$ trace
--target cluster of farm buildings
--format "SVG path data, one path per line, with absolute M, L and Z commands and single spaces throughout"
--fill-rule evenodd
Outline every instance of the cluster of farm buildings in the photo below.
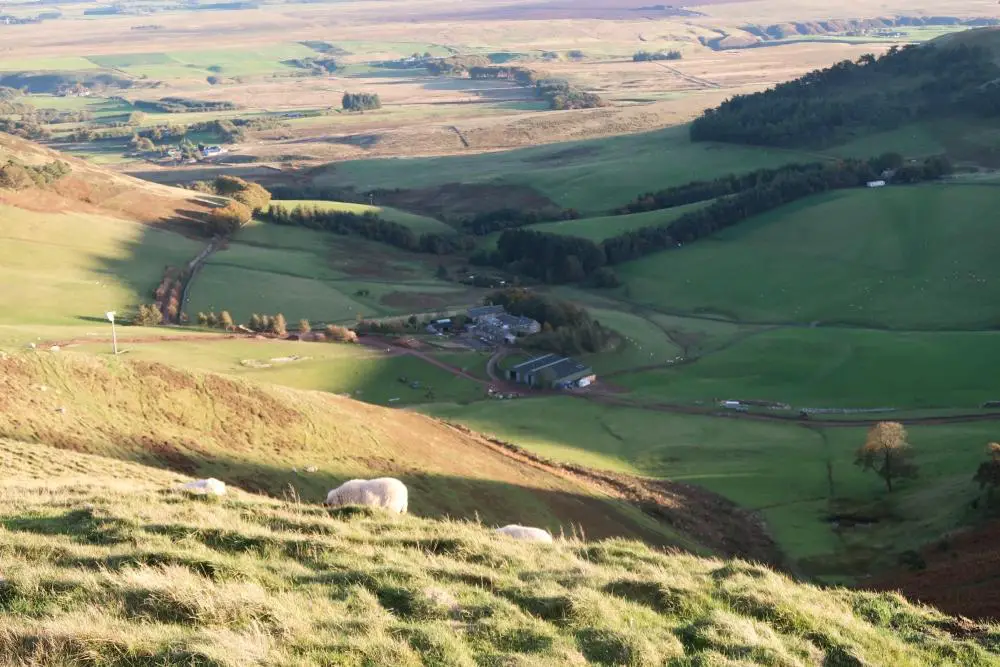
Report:
M 537 388 L 565 389 L 573 387 L 587 387 L 597 379 L 591 367 L 577 360 L 552 353 L 548 353 L 527 360 L 505 371 L 505 379 Z M 542 328 L 539 322 L 531 318 L 511 314 L 501 305 L 486 305 L 468 309 L 467 316 L 470 322 L 466 330 L 481 341 L 494 346 L 515 343 L 518 338 L 538 333 Z M 444 318 L 431 323 L 427 329 L 435 331 L 452 330 L 453 318 Z

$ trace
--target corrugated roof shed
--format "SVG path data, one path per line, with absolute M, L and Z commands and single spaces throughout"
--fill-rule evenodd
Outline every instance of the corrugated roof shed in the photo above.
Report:
M 481 306 L 470 308 L 468 311 L 468 315 L 474 319 L 490 315 L 497 315 L 505 313 L 505 309 L 503 306 L 493 305 L 486 306 Z
M 515 366 L 512 371 L 520 374 L 533 372 L 548 365 L 556 363 L 564 359 L 558 355 L 552 353 L 548 353 L 539 357 L 536 357 Z

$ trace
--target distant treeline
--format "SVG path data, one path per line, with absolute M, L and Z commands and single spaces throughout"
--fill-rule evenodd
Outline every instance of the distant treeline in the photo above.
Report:
M 378 94 L 368 93 L 344 93 L 342 100 L 342 108 L 348 111 L 362 111 L 380 109 L 382 105 Z
M 527 67 L 510 65 L 491 65 L 488 58 L 481 56 L 455 57 L 432 61 L 426 65 L 429 71 L 438 74 L 463 75 L 467 74 L 471 79 L 482 80 L 492 79 L 512 81 L 524 87 L 534 87 L 536 97 L 546 100 L 552 110 L 589 108 L 605 106 L 604 100 L 596 94 L 579 90 L 565 79 L 552 77 L 546 73 L 533 70 Z
M 854 62 L 845 60 L 828 68 L 811 72 L 797 79 L 758 93 L 735 96 L 714 109 L 708 110 L 691 124 L 690 134 L 693 141 L 719 141 L 787 147 L 822 147 L 849 140 L 861 133 L 891 130 L 917 120 L 968 113 L 991 117 L 1000 116 L 1000 67 L 994 62 L 992 52 L 982 47 L 943 45 L 893 47 L 883 56 L 864 55 Z
M 429 233 L 418 234 L 405 225 L 384 219 L 372 212 L 361 214 L 324 209 L 314 206 L 300 206 L 293 208 L 273 206 L 259 216 L 263 219 L 274 224 L 296 226 L 325 231 L 347 236 L 359 236 L 366 239 L 391 245 L 409 251 L 443 255 L 470 251 L 475 246 L 472 238 L 449 234 Z
M 310 57 L 294 59 L 282 61 L 282 64 L 293 67 L 312 71 L 315 74 L 331 73 L 337 70 L 338 64 L 334 58 L 327 56 L 321 57 Z
M 507 208 L 479 213 L 472 217 L 459 220 L 458 224 L 463 230 L 476 236 L 484 236 L 494 232 L 546 222 L 579 219 L 581 214 L 574 209 L 566 209 L 524 210 Z
M 134 137 L 145 138 L 157 143 L 182 141 L 191 133 L 209 133 L 215 135 L 219 143 L 238 143 L 244 141 L 246 128 L 255 129 L 266 129 L 258 126 L 262 119 L 234 120 L 221 119 L 188 124 L 180 124 L 158 125 L 150 127 L 138 128 L 130 124 L 121 124 L 107 128 L 95 127 L 83 128 L 75 131 L 68 137 L 70 141 L 79 142 L 128 140 Z
M 644 50 L 640 50 L 634 54 L 632 58 L 634 62 L 649 61 L 656 61 L 679 60 L 683 57 L 681 52 L 677 50 L 651 52 Z
M 135 108 L 145 111 L 167 113 L 205 112 L 211 111 L 234 110 L 240 108 L 236 104 L 226 101 L 219 101 L 201 100 L 179 97 L 165 97 L 158 100 L 136 100 L 132 103 Z
M 912 183 L 936 179 L 951 172 L 951 164 L 942 156 L 929 157 L 921 163 L 904 164 L 898 155 L 887 154 L 867 161 L 857 160 L 793 165 L 777 170 L 761 170 L 753 175 L 725 177 L 700 187 L 683 186 L 665 191 L 677 190 L 678 201 L 691 202 L 681 194 L 688 192 L 713 193 L 713 186 L 727 194 L 704 208 L 684 214 L 666 225 L 645 227 L 627 232 L 599 243 L 586 239 L 524 229 L 508 229 L 501 234 L 495 252 L 480 251 L 470 259 L 474 263 L 491 265 L 551 283 L 580 282 L 587 280 L 599 285 L 613 286 L 618 280 L 607 267 L 703 238 L 752 217 L 805 197 L 832 190 L 864 186 L 869 181 L 888 178 L 894 183 Z

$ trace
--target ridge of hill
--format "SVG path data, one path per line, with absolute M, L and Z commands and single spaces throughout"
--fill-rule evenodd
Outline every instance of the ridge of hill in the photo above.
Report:
M 15 136 L 0 132 L 0 166 L 12 160 L 27 165 L 38 166 L 58 160 L 70 165 L 70 173 L 44 188 L 32 187 L 21 190 L 0 189 L 0 204 L 7 204 L 30 211 L 49 213 L 69 212 L 106 214 L 144 223 L 163 223 L 196 220 L 215 205 L 217 199 L 190 191 L 149 182 L 121 174 Z
M 788 148 L 823 148 L 843 143 L 855 138 L 892 130 L 914 123 L 949 118 L 994 119 L 1000 109 L 1000 65 L 996 56 L 1000 49 L 1000 31 L 995 28 L 980 28 L 917 46 L 893 47 L 882 56 L 863 55 L 856 61 L 846 60 L 760 92 L 734 96 L 716 108 L 707 110 L 691 124 L 691 138 L 695 141 L 715 141 Z
M 187 474 L 215 477 L 252 491 L 280 495 L 290 490 L 303 499 L 317 501 L 346 478 L 391 475 L 402 479 L 411 489 L 413 505 L 421 515 L 479 518 L 485 521 L 542 525 L 556 533 L 580 531 L 591 537 L 626 536 L 655 544 L 774 562 L 781 560 L 761 523 L 752 513 L 697 487 L 600 473 L 548 463 L 481 436 L 416 413 L 379 407 L 325 393 L 264 386 L 216 375 L 190 373 L 156 363 L 39 351 L 0 358 L 0 437 L 148 464 Z
M 174 490 L 183 476 L 103 457 L 0 439 L 0 572 L 0 607 L 5 619 L 0 634 L 0 653 L 15 664 L 166 665 L 413 665 L 803 665 L 986 666 L 999 664 L 1000 627 L 952 618 L 930 608 L 912 604 L 895 594 L 820 588 L 795 582 L 758 564 L 658 552 L 631 540 L 558 539 L 551 545 L 519 542 L 496 535 L 475 522 L 391 516 L 365 508 L 327 509 L 314 504 L 265 498 L 233 489 L 223 498 L 195 498 Z

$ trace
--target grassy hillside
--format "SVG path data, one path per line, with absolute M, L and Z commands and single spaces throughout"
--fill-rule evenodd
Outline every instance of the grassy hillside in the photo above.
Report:
M 399 223 L 411 228 L 416 233 L 432 232 L 437 233 L 452 233 L 454 229 L 441 221 L 425 216 L 417 215 L 389 207 L 372 206 L 363 204 L 317 200 L 273 200 L 270 207 L 280 207 L 292 209 L 299 207 L 317 207 L 323 210 L 333 210 L 358 214 L 363 214 L 369 212 L 376 214 L 387 220 Z
M 1000 277 L 985 239 L 993 233 L 991 213 L 1000 202 L 1000 190 L 989 186 L 931 185 L 848 190 L 816 196 L 781 208 L 682 249 L 661 253 L 616 267 L 627 287 L 624 293 L 631 300 L 677 311 L 718 313 L 741 321 L 849 323 L 900 329 L 992 328 L 1000 321 L 1000 312 L 992 304 L 1000 303 Z
M 573 208 L 590 215 L 601 215 L 642 193 L 694 180 L 709 178 L 734 171 L 777 166 L 802 157 L 787 151 L 690 143 L 687 127 L 675 127 L 654 132 L 463 157 L 404 159 L 383 159 L 343 162 L 314 173 L 313 183 L 322 186 L 354 187 L 360 189 L 385 188 L 426 189 L 426 197 L 441 196 L 432 189 L 448 183 L 496 185 L 495 201 L 482 201 L 482 210 L 493 210 L 512 205 L 519 193 L 512 189 L 506 197 L 504 188 L 529 187 L 562 207 Z
M 686 213 L 706 205 L 711 202 L 698 202 L 698 203 L 667 209 L 627 215 L 603 216 L 532 225 L 527 228 L 543 232 L 586 238 L 596 242 L 644 227 L 663 225 L 667 224 Z
M 369 317 L 464 306 L 478 301 L 476 293 L 461 286 L 435 279 L 434 274 L 439 257 L 404 252 L 381 243 L 305 229 L 253 222 L 239 231 L 227 247 L 210 256 L 194 282 L 190 295 L 189 312 L 229 310 L 236 320 L 244 323 L 253 312 L 283 313 L 292 324 L 302 317 L 315 321 L 355 323 L 358 314 Z
M 42 213 L 0 204 L 0 286 L 0 323 L 21 323 L 27 321 L 46 324 L 80 323 L 81 318 L 102 318 L 107 310 L 126 310 L 140 301 L 150 301 L 167 265 L 182 266 L 196 256 L 204 244 L 172 232 L 101 213 Z
M 854 465 L 855 452 L 865 439 L 865 428 L 855 427 L 787 424 L 678 414 L 564 397 L 549 397 L 527 401 L 482 402 L 467 406 L 424 406 L 420 410 L 466 424 L 479 432 L 493 434 L 549 458 L 605 469 L 696 484 L 761 514 L 779 546 L 801 573 L 836 581 L 862 581 L 873 572 L 896 565 L 899 554 L 932 541 L 962 525 L 980 519 L 968 506 L 980 493 L 972 478 L 987 443 L 996 436 L 993 423 L 980 423 L 946 426 L 912 426 L 908 430 L 920 476 L 888 496 L 880 479 Z M 870 517 L 870 524 L 841 527 L 830 517 L 840 514 Z
M 328 489 L 352 477 L 397 476 L 409 484 L 417 513 L 429 516 L 454 516 L 506 522 L 529 521 L 556 531 L 578 525 L 591 536 L 627 535 L 662 544 L 681 544 L 689 548 L 732 548 L 734 535 L 747 535 L 746 549 L 761 543 L 754 521 L 731 504 L 688 487 L 656 488 L 664 501 L 650 501 L 664 521 L 657 521 L 623 500 L 635 495 L 621 490 L 642 484 L 624 479 L 609 483 L 516 456 L 481 437 L 414 413 L 389 410 L 329 394 L 255 385 L 221 376 L 192 374 L 153 362 L 106 359 L 72 353 L 37 352 L 0 358 L 0 436 L 163 467 L 185 473 L 216 477 L 249 489 L 279 495 L 291 489 L 305 501 L 321 500 Z M 723 512 L 730 528 L 720 531 L 717 513 Z
M 0 638 L 4 658 L 26 664 L 358 665 L 588 664 L 601 665 L 699 664 L 980 666 L 1000 664 L 995 652 L 1000 628 L 956 620 L 893 595 L 818 588 L 796 583 L 757 565 L 658 553 L 636 542 L 559 540 L 553 545 L 526 544 L 495 536 L 475 523 L 396 517 L 361 511 L 329 512 L 315 505 L 264 499 L 235 491 L 220 501 L 203 501 L 171 491 L 182 478 L 136 465 L 2 440 L 0 454 L 6 473 L 0 485 L 0 606 L 6 618 Z

